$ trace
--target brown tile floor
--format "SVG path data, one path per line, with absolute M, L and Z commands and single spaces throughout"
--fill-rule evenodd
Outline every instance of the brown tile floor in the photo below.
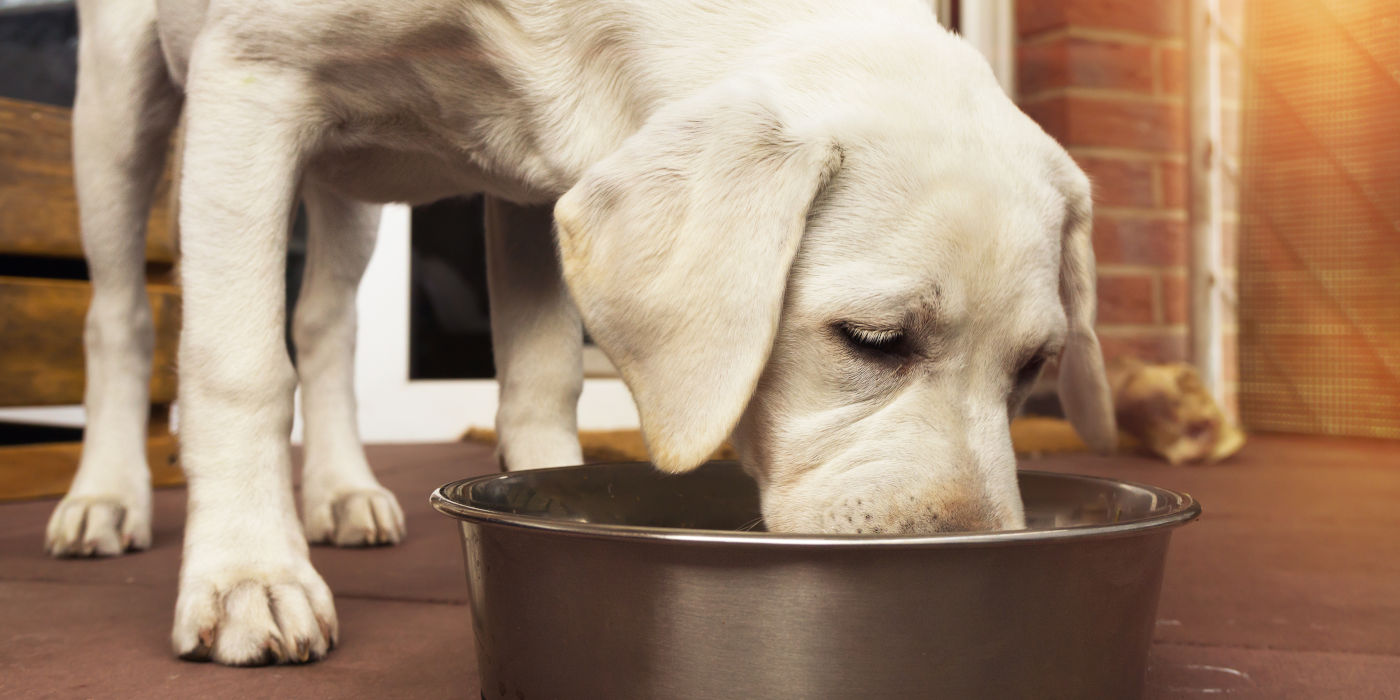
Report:
M 1190 491 L 1205 504 L 1206 516 L 1174 537 L 1148 680 L 1148 698 L 1400 698 L 1400 443 L 1260 437 L 1230 464 L 1206 468 L 1174 468 L 1150 460 L 1063 455 L 1025 462 L 1031 468 L 1112 476 Z M 302 697 L 311 698 L 476 697 L 478 693 L 456 531 L 425 502 L 430 489 L 444 482 L 492 469 L 489 448 L 469 444 L 374 447 L 369 452 L 386 485 L 398 493 L 407 513 L 411 538 L 400 547 L 365 551 L 315 548 L 312 556 L 336 594 L 343 634 L 341 646 L 324 662 L 305 667 L 235 669 L 176 661 L 169 653 L 167 638 L 177 569 L 183 490 L 158 492 L 155 549 L 138 555 L 99 561 L 52 561 L 41 555 L 40 544 L 51 501 L 0 505 L 0 697 Z

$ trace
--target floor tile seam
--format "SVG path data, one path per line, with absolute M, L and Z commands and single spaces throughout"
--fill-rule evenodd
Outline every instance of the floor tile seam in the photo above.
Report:
M 460 600 L 436 598 L 404 598 L 381 595 L 372 595 L 353 593 L 338 593 L 332 592 L 337 600 L 356 600 L 374 602 L 385 602 L 457 607 L 467 607 L 469 603 L 465 600 Z
M 176 581 L 165 583 L 141 582 L 124 582 L 105 580 L 77 581 L 54 578 L 16 578 L 0 577 L 0 584 L 39 584 L 50 585 L 112 587 L 114 588 L 137 587 L 148 590 L 164 586 L 175 587 Z M 339 593 L 331 591 L 337 600 L 361 600 L 375 602 L 387 602 L 464 607 L 469 603 L 465 600 L 434 598 L 401 597 L 355 593 Z
M 1173 646 L 1198 648 L 1231 649 L 1247 651 L 1255 651 L 1289 653 L 1337 654 L 1400 660 L 1400 652 L 1368 651 L 1332 649 L 1304 648 L 1231 644 L 1173 640 L 1153 640 L 1152 646 Z
M 138 586 L 144 588 L 153 588 L 167 585 L 173 589 L 176 585 L 177 581 L 161 582 L 134 581 L 130 582 L 105 580 L 78 581 L 59 578 L 33 577 L 12 577 L 0 576 L 0 584 L 15 583 L 52 584 L 80 586 L 101 586 L 124 587 Z

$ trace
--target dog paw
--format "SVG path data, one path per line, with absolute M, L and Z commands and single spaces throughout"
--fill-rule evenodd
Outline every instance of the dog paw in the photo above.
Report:
M 395 496 L 387 490 L 380 487 L 343 492 L 320 503 L 306 503 L 305 530 L 308 541 L 315 543 L 327 543 L 343 547 L 353 547 L 397 544 L 406 534 L 404 517 Z
M 146 550 L 151 544 L 151 506 L 149 496 L 145 498 L 116 495 L 86 495 L 70 494 L 61 501 L 54 511 L 47 525 L 45 546 L 46 552 L 55 557 L 75 557 L 116 556 L 130 550 Z
M 322 658 L 335 646 L 338 636 L 338 624 L 330 590 L 308 562 L 286 568 L 228 567 L 233 576 L 197 577 L 182 583 L 177 605 L 172 640 L 174 651 L 181 659 L 216 662 L 234 667 L 312 662 Z

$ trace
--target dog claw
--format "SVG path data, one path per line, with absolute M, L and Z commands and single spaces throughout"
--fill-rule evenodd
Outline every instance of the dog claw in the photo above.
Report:
M 319 627 L 323 638 L 327 640 L 328 650 L 333 650 L 337 644 L 338 640 L 338 631 L 335 625 L 318 616 L 317 621 Z
M 306 534 L 309 541 L 316 543 L 327 543 L 343 547 L 379 546 L 397 544 L 404 537 L 406 530 L 402 511 L 392 493 L 381 489 L 354 491 L 340 495 L 330 502 L 307 506 Z
M 191 587 L 177 605 L 176 626 L 172 634 L 180 657 L 189 660 L 209 660 L 232 666 L 249 666 L 308 663 L 324 657 L 334 642 L 334 612 L 330 595 L 323 582 L 313 579 L 308 565 L 298 576 L 296 571 L 263 572 L 243 580 L 231 580 Z M 199 621 L 199 628 L 181 628 L 184 624 Z M 192 635 L 187 638 L 181 629 L 191 629 Z M 193 647 L 182 651 L 181 644 Z
M 66 557 L 116 556 L 128 551 L 148 548 L 150 544 L 150 507 L 140 497 L 119 494 L 95 496 L 70 493 L 55 509 L 47 527 L 45 551 L 52 557 Z
M 210 657 L 214 642 L 214 629 L 210 628 L 203 628 L 198 632 L 196 645 L 192 648 L 179 653 L 179 658 L 183 660 L 192 661 L 207 661 Z

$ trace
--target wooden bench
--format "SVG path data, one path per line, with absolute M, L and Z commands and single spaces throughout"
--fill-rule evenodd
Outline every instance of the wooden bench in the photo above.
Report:
M 72 174 L 71 111 L 64 108 L 0 98 L 0 406 L 51 406 L 83 403 L 84 371 L 82 332 L 91 289 L 86 279 Z M 155 330 L 155 351 L 150 390 L 152 404 L 148 454 L 157 486 L 181 482 L 176 445 L 168 426 L 169 406 L 176 396 L 175 352 L 179 327 L 179 290 L 174 285 L 173 271 L 177 255 L 175 229 L 169 217 L 169 175 L 161 181 L 149 222 L 146 250 L 148 285 Z M 66 490 L 78 465 L 79 442 L 49 442 L 34 444 L 0 444 L 0 500 L 61 494 Z

